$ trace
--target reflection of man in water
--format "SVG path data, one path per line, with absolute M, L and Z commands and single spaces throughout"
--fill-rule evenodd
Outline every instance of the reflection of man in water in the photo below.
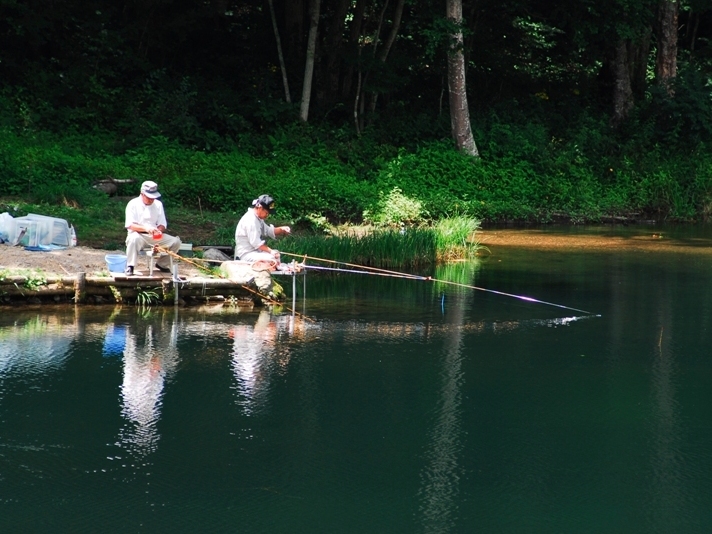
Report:
M 233 339 L 232 368 L 237 383 L 238 403 L 244 407 L 247 414 L 257 411 L 267 402 L 266 395 L 269 383 L 271 362 L 271 356 L 274 350 L 278 332 L 276 323 L 271 320 L 270 313 L 262 309 L 254 326 L 246 324 L 241 324 L 231 327 L 228 333 L 229 337 Z
M 165 380 L 172 374 L 177 365 L 178 359 L 173 332 L 167 335 L 157 335 L 158 340 L 154 339 L 154 325 L 148 325 L 142 337 L 133 326 L 127 336 L 124 354 L 124 375 L 121 390 L 122 414 L 129 424 L 121 431 L 121 442 L 128 448 L 144 454 L 154 451 L 159 437 L 156 426 L 159 418 Z

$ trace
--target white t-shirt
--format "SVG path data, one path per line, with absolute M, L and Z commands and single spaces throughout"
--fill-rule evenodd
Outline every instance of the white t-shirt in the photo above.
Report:
M 133 224 L 146 225 L 154 227 L 162 226 L 167 227 L 167 223 L 164 211 L 163 206 L 160 200 L 156 200 L 150 205 L 145 204 L 140 196 L 130 200 L 126 207 L 125 218 L 125 227 L 127 228 Z M 133 233 L 133 230 L 128 231 Z
M 253 208 L 249 208 L 238 223 L 235 234 L 236 252 L 237 257 L 241 257 L 246 254 L 256 250 L 265 243 L 263 236 L 275 239 L 276 237 L 273 225 L 269 225 L 257 216 Z

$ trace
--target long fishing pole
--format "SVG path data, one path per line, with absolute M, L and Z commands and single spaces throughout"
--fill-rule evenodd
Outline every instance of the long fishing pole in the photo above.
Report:
M 397 274 L 372 272 L 363 270 L 349 269 L 334 268 L 312 265 L 302 265 L 306 269 L 313 270 L 332 271 L 336 272 L 347 273 L 371 275 L 389 277 L 411 279 L 428 281 L 431 278 L 422 276 L 412 275 L 407 273 Z
M 364 274 L 387 276 L 437 282 L 454 286 L 472 289 L 535 303 L 542 304 L 583 313 L 590 315 L 597 315 L 592 312 L 555 303 L 541 300 L 526 296 L 488 289 L 473 285 L 468 284 L 464 284 L 428 277 L 393 271 L 339 261 L 294 254 L 284 252 L 280 252 L 281 254 L 313 260 L 336 264 L 340 264 L 367 270 L 374 272 L 358 271 L 353 271 L 344 269 L 328 268 L 321 267 L 321 269 L 328 270 L 346 272 L 358 272 Z M 306 268 L 320 268 L 316 266 L 309 266 L 305 265 Z
M 280 251 L 280 254 L 286 255 L 294 257 L 314 260 L 328 263 L 345 265 L 351 267 L 355 267 L 361 269 L 403 277 L 423 280 L 427 280 L 431 278 L 418 275 L 400 272 L 379 268 L 345 262 L 309 256 L 302 254 L 294 254 Z
M 281 306 L 296 315 L 297 315 L 306 320 L 312 321 L 314 320 L 298 312 L 283 304 L 283 303 L 252 289 L 245 284 L 241 284 L 240 287 L 245 290 L 256 295 L 272 304 Z M 185 262 L 194 266 L 199 269 L 206 271 L 210 271 L 211 270 L 174 252 L 164 247 L 155 244 L 155 248 L 161 252 L 166 254 L 177 260 Z M 223 274 L 218 273 L 219 278 L 226 278 Z

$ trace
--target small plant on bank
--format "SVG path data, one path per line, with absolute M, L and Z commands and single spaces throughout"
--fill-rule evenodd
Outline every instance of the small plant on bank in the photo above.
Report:
M 22 287 L 28 290 L 37 291 L 43 286 L 47 285 L 47 279 L 45 274 L 41 270 L 27 269 L 20 269 L 14 270 L 0 272 L 0 280 L 4 280 L 8 276 L 13 276 L 24 277 L 25 281 L 23 282 Z
M 140 308 L 150 307 L 153 304 L 159 302 L 160 298 L 156 292 L 152 290 L 147 290 L 137 287 L 137 292 L 136 301 Z
M 111 291 L 116 303 L 121 303 L 123 302 L 123 298 L 120 291 L 117 287 L 112 285 L 113 286 L 109 286 L 110 291 Z

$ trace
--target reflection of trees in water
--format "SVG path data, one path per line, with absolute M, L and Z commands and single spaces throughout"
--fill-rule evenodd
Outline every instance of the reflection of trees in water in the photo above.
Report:
M 62 368 L 69 355 L 69 348 L 76 335 L 76 326 L 64 324 L 52 315 L 36 315 L 23 322 L 16 322 L 8 327 L 0 328 L 0 378 L 24 375 L 34 375 L 57 371 Z
M 127 330 L 124 357 L 123 382 L 121 388 L 121 410 L 126 422 L 119 435 L 120 445 L 137 455 L 141 456 L 155 451 L 159 438 L 157 424 L 159 420 L 165 384 L 177 367 L 178 355 L 176 348 L 177 327 L 175 322 L 167 332 L 153 324 L 133 326 Z

